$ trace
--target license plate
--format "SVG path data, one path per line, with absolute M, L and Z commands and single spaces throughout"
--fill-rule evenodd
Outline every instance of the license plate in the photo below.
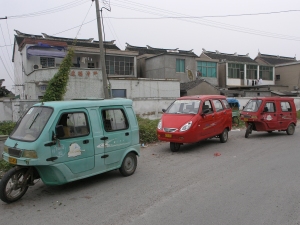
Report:
M 17 159 L 15 158 L 9 157 L 9 163 L 12 164 L 17 164 Z
M 244 121 L 248 121 L 248 118 L 244 118 Z
M 165 134 L 165 137 L 170 138 L 172 138 L 172 134 Z

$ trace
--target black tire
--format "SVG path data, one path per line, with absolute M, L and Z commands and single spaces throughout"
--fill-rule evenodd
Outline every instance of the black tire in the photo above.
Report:
M 274 131 L 267 131 L 268 133 L 272 133 Z
M 6 172 L 5 174 L 0 182 L 0 199 L 5 202 L 7 203 L 11 203 L 16 201 L 20 199 L 26 192 L 28 188 L 28 177 L 26 182 L 24 182 L 23 182 L 24 176 L 28 169 L 29 168 L 24 168 L 18 169 L 15 167 Z
M 252 124 L 248 124 L 245 134 L 245 138 L 248 138 L 250 133 L 252 132 Z
M 181 143 L 180 145 L 180 143 L 176 143 L 170 142 L 170 148 L 172 152 L 177 152 L 180 148 Z
M 239 123 L 239 118 L 237 116 L 233 116 L 235 117 L 232 117 L 232 123 L 233 125 L 237 125 L 238 127 Z
M 226 127 L 224 130 L 220 135 L 220 142 L 223 143 L 227 142 L 228 138 L 228 130 Z
M 286 132 L 288 135 L 293 135 L 295 130 L 295 128 L 294 124 L 290 124 L 287 129 Z
M 128 176 L 132 175 L 135 171 L 137 166 L 137 158 L 135 153 L 131 152 L 127 154 L 123 160 L 122 164 L 119 170 L 122 175 L 124 176 Z

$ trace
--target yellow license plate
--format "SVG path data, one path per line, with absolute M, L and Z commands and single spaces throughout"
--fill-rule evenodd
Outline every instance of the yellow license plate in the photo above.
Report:
M 17 164 L 17 159 L 15 158 L 9 157 L 9 163 L 12 164 Z
M 165 137 L 170 138 L 172 138 L 172 134 L 165 134 Z
M 244 121 L 248 121 L 248 118 L 244 118 Z

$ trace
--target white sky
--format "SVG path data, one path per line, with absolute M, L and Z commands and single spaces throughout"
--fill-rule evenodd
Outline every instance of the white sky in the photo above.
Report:
M 300 30 L 298 26 L 300 19 L 300 0 L 187 0 L 182 1 L 174 0 L 110 0 L 111 12 L 103 10 L 105 35 L 105 41 L 116 40 L 116 45 L 124 51 L 126 43 L 136 46 L 149 46 L 153 47 L 186 50 L 193 49 L 195 54 L 200 55 L 203 48 L 209 51 L 218 51 L 228 53 L 249 54 L 253 60 L 259 51 L 264 54 L 276 55 L 300 58 Z M 13 91 L 14 85 L 12 79 L 14 79 L 12 57 L 15 29 L 24 33 L 41 35 L 41 33 L 60 37 L 75 38 L 77 34 L 79 39 L 93 38 L 98 41 L 95 3 L 90 0 L 53 0 L 49 1 L 33 0 L 0 0 L 0 18 L 7 16 L 8 20 L 0 20 L 0 79 L 5 79 L 4 86 Z M 260 13 L 270 13 L 261 15 L 225 17 L 188 18 L 186 17 L 219 16 L 249 14 L 257 14 Z M 19 15 L 34 13 L 29 17 L 23 17 Z M 79 27 L 84 21 L 89 23 L 83 25 L 79 32 Z M 272 13 L 270 12 L 289 11 L 284 13 Z M 99 0 L 101 7 L 104 1 Z M 165 18 L 167 17 L 182 17 L 180 18 Z

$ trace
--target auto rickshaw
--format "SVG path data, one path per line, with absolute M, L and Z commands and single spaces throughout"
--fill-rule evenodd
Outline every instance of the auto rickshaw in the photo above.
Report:
M 15 128 L 6 141 L 4 146 L 3 159 L 15 166 L 7 172 L 0 181 L 0 199 L 8 204 L 21 198 L 30 186 L 34 185 L 38 179 L 42 180 L 45 185 L 59 185 L 85 178 L 112 170 L 118 169 L 123 176 L 130 176 L 135 172 L 137 165 L 137 156 L 140 152 L 139 135 L 139 129 L 136 117 L 132 107 L 132 100 L 126 99 L 97 99 L 93 100 L 83 100 L 63 101 L 39 103 L 30 108 L 17 123 Z
M 289 135 L 294 135 L 295 127 L 297 123 L 297 116 L 296 109 L 293 98 L 285 97 L 260 97 L 251 99 L 250 99 L 242 111 L 240 116 L 241 120 L 245 122 L 246 127 L 245 138 L 248 138 L 252 131 L 265 131 L 271 133 L 276 130 L 281 131 L 285 131 Z
M 232 110 L 232 124 L 238 126 L 240 121 L 240 111 L 239 109 L 240 105 L 238 100 L 234 98 L 227 98 L 227 100 Z

